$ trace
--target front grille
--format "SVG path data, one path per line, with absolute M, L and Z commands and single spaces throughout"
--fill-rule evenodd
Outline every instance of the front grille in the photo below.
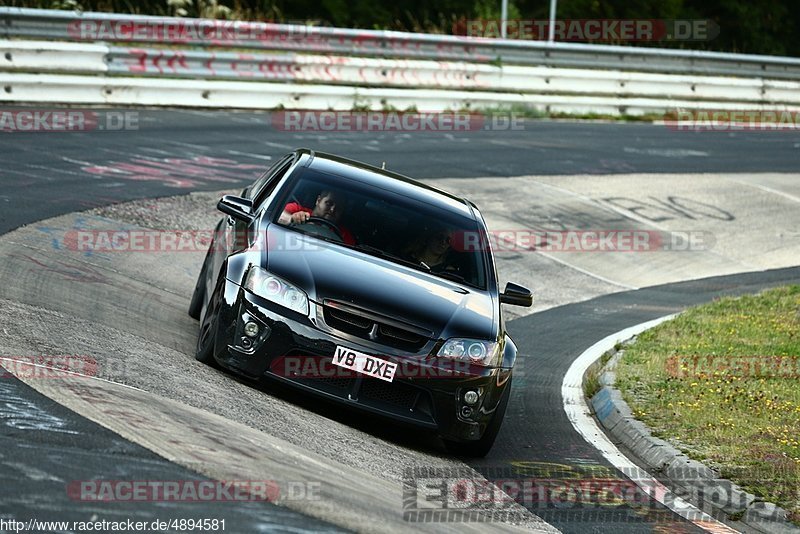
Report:
M 402 349 L 402 350 L 417 351 L 422 348 L 432 335 L 430 331 L 411 325 L 407 325 L 392 319 L 385 317 L 345 304 L 333 301 L 326 301 L 323 305 L 323 316 L 325 321 L 330 327 L 355 336 Z
M 291 381 L 306 386 L 319 391 L 343 398 L 347 398 L 352 392 L 357 380 L 356 378 L 338 377 L 292 377 Z
M 372 321 L 357 315 L 334 309 L 330 309 L 326 312 L 336 320 L 350 325 L 358 329 L 369 331 L 372 327 Z
M 324 308 L 324 316 L 326 323 L 339 329 L 359 336 L 363 333 L 369 333 L 373 325 L 373 321 L 345 311 L 332 308 L 326 305 Z
M 340 389 L 348 391 L 352 389 L 355 380 L 354 378 L 338 377 L 333 377 L 331 378 L 320 378 L 314 379 L 317 384 L 322 384 L 328 387 L 336 389 Z
M 411 387 L 404 384 L 395 382 L 391 383 L 371 378 L 365 378 L 361 386 L 359 397 L 394 405 L 404 409 L 411 410 L 414 406 L 418 396 L 422 392 L 416 388 Z
M 410 343 L 417 343 L 421 337 L 407 331 L 387 325 L 381 324 L 379 327 L 379 334 L 386 337 L 396 339 Z
M 403 382 L 388 382 L 334 366 L 329 357 L 322 357 L 300 352 L 293 352 L 272 361 L 268 373 L 319 392 L 328 394 L 342 399 L 356 401 L 361 404 L 403 416 L 427 424 L 434 423 L 433 400 L 428 391 Z M 335 369 L 335 374 L 331 375 L 331 369 Z

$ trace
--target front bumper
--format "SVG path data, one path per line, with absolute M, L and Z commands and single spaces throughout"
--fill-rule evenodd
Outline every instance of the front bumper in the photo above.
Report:
M 223 302 L 220 309 L 214 356 L 221 365 L 235 372 L 249 377 L 274 379 L 347 406 L 388 417 L 396 421 L 436 431 L 443 438 L 458 441 L 470 441 L 480 439 L 492 417 L 510 377 L 512 369 L 472 366 L 455 369 L 447 367 L 448 362 L 426 356 L 432 349 L 427 345 L 420 353 L 411 355 L 390 347 L 380 346 L 331 329 L 315 311 L 308 317 L 280 307 L 245 290 L 227 279 Z M 396 363 L 398 370 L 393 381 L 388 382 L 356 373 L 333 365 L 332 358 L 337 344 Z M 243 326 L 248 320 L 259 324 L 259 335 L 244 342 Z M 463 398 L 467 389 L 479 392 L 479 401 L 468 407 Z

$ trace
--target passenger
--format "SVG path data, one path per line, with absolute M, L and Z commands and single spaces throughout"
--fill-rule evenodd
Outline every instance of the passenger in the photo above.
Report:
M 438 272 L 449 271 L 454 272 L 458 270 L 457 265 L 452 261 L 455 259 L 452 244 L 454 233 L 452 230 L 442 227 L 437 227 L 427 232 L 421 237 L 413 242 L 406 250 L 407 253 L 413 261 L 420 263 L 433 272 Z
M 307 222 L 310 217 L 317 217 L 325 219 L 333 223 L 340 232 L 343 242 L 349 245 L 355 245 L 356 241 L 352 233 L 346 228 L 340 225 L 339 222 L 344 212 L 346 201 L 340 193 L 330 190 L 322 190 L 316 199 L 314 208 L 307 208 L 296 202 L 291 202 L 287 204 L 278 220 L 279 223 L 286 224 L 302 224 Z

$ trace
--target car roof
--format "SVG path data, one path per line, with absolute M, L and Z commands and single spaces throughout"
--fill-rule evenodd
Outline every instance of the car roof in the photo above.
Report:
M 300 163 L 304 166 L 322 172 L 339 176 L 344 176 L 353 179 L 431 204 L 443 209 L 456 212 L 471 219 L 476 219 L 473 209 L 474 204 L 452 194 L 397 173 L 361 162 L 332 154 L 317 152 L 307 149 L 299 149 L 295 151 L 305 160 Z

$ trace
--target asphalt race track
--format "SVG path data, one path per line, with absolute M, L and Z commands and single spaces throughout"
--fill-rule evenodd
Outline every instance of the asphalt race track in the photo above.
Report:
M 0 417 L 4 490 L 0 490 L 0 519 L 80 520 L 224 517 L 230 532 L 349 530 L 428 530 L 527 529 L 572 532 L 688 532 L 701 531 L 658 504 L 524 502 L 510 507 L 514 523 L 408 523 L 408 488 L 420 489 L 425 468 L 441 478 L 485 478 L 489 480 L 574 480 L 587 477 L 621 479 L 598 453 L 572 429 L 561 404 L 561 382 L 570 363 L 592 343 L 616 331 L 723 295 L 747 293 L 786 283 L 800 283 L 800 174 L 800 135 L 790 132 L 688 133 L 649 124 L 525 121 L 525 130 L 454 133 L 290 133 L 273 130 L 266 114 L 141 110 L 138 131 L 78 133 L 3 133 L 0 207 L 0 357 L 14 360 L 36 355 L 88 355 L 97 363 L 96 380 L 15 378 L 7 373 L 0 384 Z M 388 167 L 471 198 L 482 208 L 491 229 L 643 229 L 661 232 L 693 232 L 704 238 L 699 250 L 660 249 L 642 253 L 497 252 L 500 281 L 514 280 L 535 289 L 538 304 L 530 311 L 506 308 L 510 330 L 521 350 L 509 409 L 496 446 L 486 459 L 465 463 L 446 455 L 437 440 L 308 400 L 291 391 L 244 383 L 192 359 L 197 326 L 185 313 L 202 254 L 82 254 L 64 246 L 66 233 L 75 229 L 203 229 L 214 223 L 214 196 L 250 182 L 270 161 L 297 146 L 307 146 Z M 81 480 L 245 480 L 279 480 L 283 493 L 276 503 L 85 502 L 65 488 Z M 305 495 L 287 495 L 287 480 L 304 487 Z
M 800 283 L 800 268 L 789 268 L 758 273 L 717 277 L 653 287 L 633 292 L 623 292 L 555 308 L 511 322 L 511 335 L 528 351 L 523 356 L 524 383 L 516 384 L 506 421 L 490 457 L 470 464 L 491 480 L 493 472 L 498 470 L 510 479 L 549 478 L 613 477 L 602 457 L 572 429 L 562 406 L 561 380 L 575 357 L 585 350 L 591 340 L 598 340 L 630 326 L 666 315 L 723 296 L 757 292 L 767 287 Z M 671 532 L 691 531 L 683 525 L 673 521 L 658 508 L 645 505 L 641 509 L 608 511 L 605 519 L 594 507 L 566 506 L 560 509 L 539 504 L 543 509 L 534 509 L 535 513 L 564 532 L 581 532 L 611 529 L 624 532 L 649 531 L 651 522 L 659 523 Z
M 3 403 L 0 419 L 3 423 L 2 448 L 3 452 L 1 478 L 4 487 L 0 517 L 65 521 L 87 521 L 94 517 L 112 521 L 145 521 L 149 523 L 156 519 L 187 517 L 186 504 L 167 502 L 144 506 L 139 502 L 119 502 L 112 505 L 80 500 L 64 488 L 72 481 L 88 480 L 87 473 L 101 473 L 109 479 L 145 481 L 150 480 L 207 480 L 196 473 L 170 462 L 106 429 L 79 416 L 7 375 L 0 385 L 0 399 Z M 234 532 L 254 532 L 280 528 L 335 532 L 340 530 L 330 525 L 292 512 L 282 507 L 262 502 L 212 502 L 203 504 L 202 516 L 226 518 L 226 528 Z
M 3 189 L 0 195 L 0 232 L 6 232 L 20 225 L 75 210 L 127 200 L 177 194 L 191 190 L 215 190 L 246 181 L 248 168 L 232 169 L 221 164 L 213 167 L 219 172 L 209 174 L 207 165 L 181 169 L 173 160 L 190 160 L 198 156 L 232 160 L 232 165 L 264 167 L 267 158 L 303 145 L 378 165 L 385 160 L 389 168 L 418 178 L 460 178 L 541 175 L 689 172 L 693 173 L 796 172 L 800 146 L 800 138 L 791 132 L 678 132 L 652 124 L 584 123 L 543 121 L 525 121 L 525 131 L 480 131 L 449 134 L 433 133 L 287 133 L 273 129 L 268 113 L 218 113 L 194 111 L 143 111 L 139 112 L 138 130 L 124 131 L 2 133 Z M 130 166 L 125 170 L 119 168 L 120 162 Z

